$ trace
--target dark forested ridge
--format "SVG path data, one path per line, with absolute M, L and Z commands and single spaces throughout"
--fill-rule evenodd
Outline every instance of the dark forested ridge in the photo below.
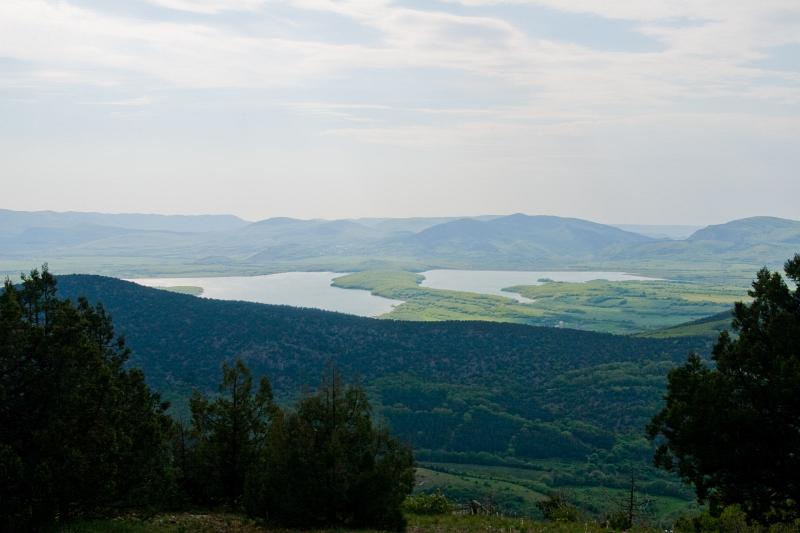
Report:
M 689 350 L 706 350 L 706 338 L 643 339 L 572 330 L 474 322 L 417 323 L 376 320 L 323 311 L 240 302 L 210 300 L 153 289 L 112 278 L 78 275 L 59 277 L 60 295 L 74 297 L 81 295 L 104 304 L 133 351 L 131 364 L 142 367 L 151 384 L 172 397 L 184 395 L 193 387 L 212 391 L 221 362 L 241 357 L 256 375 L 268 375 L 280 400 L 294 397 L 306 386 L 315 386 L 324 366 L 332 360 L 346 376 L 360 376 L 395 432 L 418 449 L 463 453 L 485 452 L 522 458 L 584 458 L 593 450 L 611 448 L 620 434 L 638 432 L 658 408 L 667 371 L 684 360 Z

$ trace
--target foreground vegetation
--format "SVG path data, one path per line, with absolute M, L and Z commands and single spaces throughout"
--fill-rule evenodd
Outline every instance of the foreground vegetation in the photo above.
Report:
M 219 394 L 210 399 L 198 391 L 191 398 L 191 424 L 176 423 L 165 414 L 167 406 L 145 383 L 142 371 L 125 367 L 129 353 L 102 306 L 92 306 L 83 298 L 76 304 L 56 297 L 56 281 L 45 268 L 23 277 L 19 288 L 7 280 L 0 298 L 0 472 L 0 531 L 40 531 L 87 516 L 104 516 L 127 509 L 166 509 L 194 505 L 240 509 L 268 523 L 296 527 L 350 526 L 397 530 L 406 525 L 400 507 L 413 485 L 413 458 L 410 449 L 389 435 L 388 428 L 373 425 L 371 407 L 361 386 L 344 386 L 332 366 L 317 393 L 304 395 L 290 411 L 275 404 L 268 379 L 262 376 L 256 391 L 249 369 L 238 359 L 234 365 L 224 364 Z
M 289 530 L 263 526 L 252 520 L 236 515 L 221 513 L 182 513 L 162 514 L 146 519 L 131 517 L 108 520 L 87 521 L 73 524 L 63 529 L 63 533 L 258 533 L 287 533 Z M 424 515 L 407 514 L 408 525 L 406 530 L 411 533 L 590 533 L 609 532 L 607 528 L 591 520 L 569 523 L 564 523 L 510 517 L 457 515 L 448 514 Z M 650 533 L 663 530 L 644 526 L 631 529 L 632 532 Z M 349 529 L 336 529 L 334 530 L 317 530 L 321 533 L 346 533 Z M 368 533 L 370 530 L 357 530 Z
M 800 530 L 800 524 L 780 524 L 768 528 L 748 523 L 740 510 L 733 508 L 723 512 L 717 519 L 706 513 L 697 513 L 681 517 L 673 521 L 637 524 L 629 528 L 614 527 L 602 520 L 583 518 L 571 522 L 539 520 L 522 517 L 512 517 L 477 515 L 461 515 L 449 513 L 429 514 L 406 513 L 408 533 L 607 533 L 611 531 L 627 531 L 631 533 L 662 533 L 667 530 L 682 533 L 796 533 Z M 76 522 L 62 529 L 63 533 L 272 533 L 287 533 L 292 530 L 268 527 L 240 515 L 225 513 L 196 512 L 159 514 L 148 518 L 139 518 L 130 516 L 111 519 Z M 345 533 L 352 530 L 338 528 L 333 530 L 316 530 L 320 533 Z M 366 533 L 372 530 L 357 530 Z
M 800 388 L 800 253 L 784 265 L 785 276 L 794 286 L 790 288 L 781 273 L 763 269 L 759 271 L 750 291 L 752 304 L 736 303 L 732 325 L 737 337 L 722 332 L 713 350 L 711 366 L 694 353 L 683 366 L 670 370 L 665 405 L 648 426 L 648 435 L 659 443 L 654 460 L 659 467 L 677 474 L 686 482 L 692 484 L 699 500 L 709 502 L 714 510 L 724 506 L 738 506 L 749 519 L 763 523 L 782 523 L 800 519 L 800 398 L 797 393 Z

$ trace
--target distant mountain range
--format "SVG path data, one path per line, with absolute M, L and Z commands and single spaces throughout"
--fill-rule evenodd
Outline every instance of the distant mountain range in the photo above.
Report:
M 436 225 L 414 234 L 384 241 L 381 245 L 381 254 L 433 259 L 442 262 L 459 262 L 465 264 L 478 264 L 493 268 L 501 268 L 506 264 L 534 267 L 538 264 L 550 264 L 563 259 L 572 260 L 586 260 L 650 241 L 648 237 L 609 226 L 578 219 L 549 216 L 531 216 L 516 214 L 487 220 L 461 219 Z
M 682 240 L 687 238 L 698 230 L 705 226 L 689 225 L 658 225 L 624 224 L 618 224 L 614 226 L 627 231 L 637 233 L 649 237 L 657 239 L 663 239 Z
M 422 270 L 429 268 L 503 269 L 604 268 L 644 269 L 677 262 L 676 272 L 697 264 L 779 265 L 800 248 L 800 225 L 798 221 L 769 217 L 754 217 L 697 229 L 683 239 L 666 238 L 689 233 L 691 226 L 611 226 L 573 218 L 526 215 L 390 219 L 309 220 L 273 218 L 251 223 L 230 215 L 172 216 L 136 214 L 65 213 L 0 210 L 0 271 L 14 272 L 47 259 L 56 272 L 92 272 L 127 276 L 206 273 L 262 273 L 290 270 L 361 270 L 379 268 Z

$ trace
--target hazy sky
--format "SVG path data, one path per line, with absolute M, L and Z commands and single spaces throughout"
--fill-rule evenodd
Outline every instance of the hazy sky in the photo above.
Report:
M 271 216 L 328 217 L 440 215 L 519 212 L 575 216 L 613 223 L 711 223 L 759 213 L 800 219 L 800 2 L 793 0 L 0 0 L 0 208 L 180 213 L 233 213 L 253 220 Z

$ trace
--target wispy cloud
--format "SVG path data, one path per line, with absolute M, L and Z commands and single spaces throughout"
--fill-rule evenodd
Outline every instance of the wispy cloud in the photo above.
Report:
M 254 11 L 266 4 L 267 0 L 145 0 L 151 4 L 174 10 L 211 15 L 221 13 L 227 11 Z
M 294 161 L 291 150 L 278 153 L 286 165 L 274 173 L 322 183 L 333 165 L 319 162 L 342 157 L 338 173 L 368 183 L 386 167 L 399 176 L 407 165 L 418 165 L 417 187 L 430 185 L 439 171 L 452 165 L 475 177 L 485 170 L 498 180 L 506 179 L 495 169 L 507 162 L 508 179 L 522 188 L 532 168 L 581 183 L 603 173 L 616 179 L 626 172 L 661 178 L 677 173 L 690 185 L 710 172 L 741 175 L 742 181 L 774 170 L 776 176 L 794 174 L 796 156 L 773 152 L 800 140 L 800 71 L 794 62 L 774 56 L 800 45 L 800 4 L 795 0 L 728 1 L 724 0 L 449 0 L 428 3 L 387 0 L 132 0 L 122 3 L 99 0 L 0 0 L 0 103 L 17 102 L 21 95 L 46 100 L 65 130 L 76 126 L 66 109 L 77 103 L 80 113 L 136 115 L 136 128 L 125 128 L 126 135 L 151 137 L 167 130 L 162 158 L 180 169 L 187 162 L 171 160 L 187 141 L 237 151 L 241 146 L 288 145 L 292 134 L 304 153 Z M 621 28 L 649 46 L 603 46 L 604 32 L 591 39 L 576 38 L 576 30 L 590 33 L 599 26 L 611 32 Z M 241 158 L 248 185 L 261 182 L 270 165 Z M 34 131 L 40 117 L 17 112 L 16 121 Z M 4 107 L 6 128 L 11 133 L 16 107 Z M 104 143 L 106 126 L 87 124 Z M 538 17 L 556 22 L 545 32 L 535 23 Z M 703 152 L 706 142 L 722 146 L 715 155 Z M 572 22 L 574 31 L 559 31 L 561 21 Z M 572 161 L 605 161 L 605 167 L 576 163 Z M 473 201 L 479 206 L 489 193 L 484 189 Z M 308 187 L 298 185 L 297 198 L 306 197 Z M 442 148 L 447 155 L 432 155 L 430 147 Z M 182 174 L 206 173 L 208 165 Z M 157 103 L 159 114 L 142 112 Z M 382 149 L 396 158 L 384 161 Z M 567 192 L 583 189 L 571 182 Z M 390 189 L 401 195 L 405 185 Z
M 149 96 L 142 96 L 138 97 L 130 98 L 120 100 L 106 101 L 92 102 L 92 104 L 97 105 L 117 107 L 144 107 L 152 105 L 155 100 Z

